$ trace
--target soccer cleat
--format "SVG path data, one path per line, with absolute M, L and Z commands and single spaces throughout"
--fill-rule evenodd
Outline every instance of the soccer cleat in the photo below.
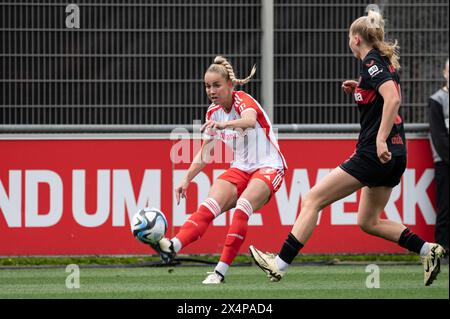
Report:
M 279 270 L 275 260 L 275 256 L 272 254 L 266 254 L 262 252 L 257 249 L 252 245 L 250 245 L 249 250 L 250 254 L 254 260 L 257 265 L 265 272 L 269 280 L 273 282 L 277 282 L 281 280 L 285 273 L 285 272 Z
M 220 284 L 224 282 L 224 276 L 217 271 L 213 271 L 215 272 L 207 272 L 208 275 L 202 283 L 205 284 Z
M 154 244 L 150 244 L 150 245 L 154 250 L 158 252 L 160 256 L 164 263 L 168 264 L 172 263 L 176 255 L 173 244 L 168 238 L 162 238 L 161 240 Z
M 421 258 L 424 268 L 424 285 L 427 286 L 431 285 L 436 278 L 440 271 L 441 259 L 445 256 L 445 251 L 443 247 L 438 244 L 430 244 L 431 246 L 430 250 L 426 256 Z

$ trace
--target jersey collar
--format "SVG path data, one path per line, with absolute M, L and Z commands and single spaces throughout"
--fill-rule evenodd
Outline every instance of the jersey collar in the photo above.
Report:
M 226 110 L 223 105 L 220 105 L 220 106 L 226 114 L 230 114 L 233 109 L 234 109 L 236 102 L 236 93 L 237 95 L 236 91 L 233 91 L 232 96 L 232 102 L 231 107 L 229 111 Z

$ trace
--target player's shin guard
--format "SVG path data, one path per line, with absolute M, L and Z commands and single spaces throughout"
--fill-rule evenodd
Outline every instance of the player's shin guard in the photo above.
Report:
M 215 217 L 219 215 L 221 211 L 220 207 L 216 201 L 212 198 L 208 198 L 202 203 L 196 212 L 192 214 L 190 218 L 185 222 L 178 233 L 175 237 L 180 241 L 183 247 L 199 239 L 205 232 L 211 222 Z
M 243 199 L 239 199 L 234 213 L 232 223 L 230 227 L 226 238 L 224 247 L 221 256 L 220 261 L 228 265 L 231 265 L 245 239 L 247 231 L 249 217 L 253 211 L 251 204 L 247 200 Z

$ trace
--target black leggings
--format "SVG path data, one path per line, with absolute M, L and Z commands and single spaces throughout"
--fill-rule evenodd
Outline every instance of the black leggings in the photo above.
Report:
M 443 161 L 435 162 L 435 171 L 436 193 L 436 205 L 437 213 L 435 231 L 435 241 L 441 245 L 448 251 L 449 245 L 449 194 L 449 165 L 444 163 Z

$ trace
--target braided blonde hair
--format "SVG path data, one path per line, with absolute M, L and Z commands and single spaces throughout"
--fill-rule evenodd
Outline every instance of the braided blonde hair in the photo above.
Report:
M 243 79 L 237 79 L 232 66 L 227 59 L 221 56 L 216 56 L 213 63 L 208 67 L 207 72 L 215 72 L 223 76 L 226 81 L 231 80 L 233 85 L 243 85 L 249 82 L 254 75 L 256 71 L 256 65 L 254 65 L 251 71 L 250 75 Z
M 397 70 L 400 69 L 399 56 L 399 49 L 398 42 L 391 43 L 384 40 L 385 30 L 384 31 L 385 22 L 382 16 L 379 12 L 370 9 L 367 16 L 363 16 L 355 20 L 350 27 L 350 33 L 360 35 L 366 43 L 372 46 L 379 51 L 382 56 L 386 56 Z

